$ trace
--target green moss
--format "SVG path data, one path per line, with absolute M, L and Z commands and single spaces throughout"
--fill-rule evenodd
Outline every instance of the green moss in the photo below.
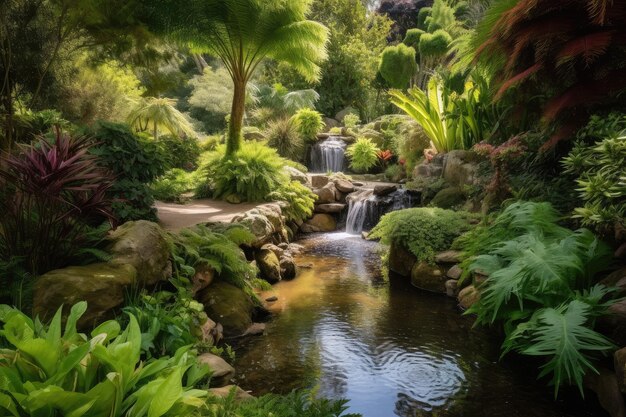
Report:
M 430 203 L 434 206 L 440 208 L 449 209 L 461 205 L 465 200 L 465 193 L 461 188 L 457 187 L 449 187 L 443 189 L 437 193 Z

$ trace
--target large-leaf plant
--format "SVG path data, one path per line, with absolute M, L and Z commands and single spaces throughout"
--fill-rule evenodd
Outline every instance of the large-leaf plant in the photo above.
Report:
M 72 307 L 63 330 L 61 307 L 56 313 L 49 326 L 45 326 L 37 319 L 33 320 L 18 310 L 0 305 L 0 321 L 3 325 L 0 331 L 0 341 L 9 347 L 0 350 L 0 414 L 18 417 L 88 416 L 93 417 L 153 417 L 185 415 L 203 406 L 206 391 L 190 388 L 207 376 L 208 368 L 197 364 L 192 352 L 184 348 L 178 350 L 174 356 L 146 362 L 141 362 L 141 332 L 135 318 L 130 316 L 128 325 L 123 331 L 116 321 L 108 321 L 93 330 L 90 338 L 77 332 L 76 323 L 88 307 L 84 301 Z

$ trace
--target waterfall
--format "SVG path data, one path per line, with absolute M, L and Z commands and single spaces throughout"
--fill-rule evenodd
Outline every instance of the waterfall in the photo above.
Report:
M 346 223 L 346 232 L 350 234 L 359 234 L 363 231 L 373 228 L 384 214 L 393 211 L 413 207 L 418 201 L 412 193 L 403 189 L 398 190 L 386 196 L 375 196 L 372 189 L 366 189 L 350 194 L 347 199 L 348 205 L 348 211 Z
M 345 160 L 345 153 L 346 143 L 337 136 L 330 136 L 329 138 L 316 144 L 312 147 L 311 154 L 310 168 L 311 172 L 319 172 L 323 173 L 328 172 L 341 172 L 344 170 Z

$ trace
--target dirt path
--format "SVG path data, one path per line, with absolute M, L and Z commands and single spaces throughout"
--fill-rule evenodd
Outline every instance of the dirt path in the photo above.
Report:
M 166 203 L 157 201 L 155 205 L 158 212 L 159 223 L 167 230 L 175 231 L 198 224 L 213 221 L 219 221 L 228 222 L 234 217 L 257 206 L 259 204 L 252 203 L 232 204 L 222 201 L 206 199 L 194 200 L 186 204 L 182 204 Z

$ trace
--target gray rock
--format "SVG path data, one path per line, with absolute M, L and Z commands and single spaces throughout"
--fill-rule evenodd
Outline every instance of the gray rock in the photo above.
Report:
M 608 369 L 601 367 L 597 367 L 598 374 L 591 372 L 587 372 L 584 381 L 586 386 L 595 392 L 602 407 L 608 412 L 611 417 L 626 417 L 626 407 L 623 396 L 620 390 L 616 375 Z
M 447 296 L 452 297 L 456 297 L 458 294 L 458 281 L 454 279 L 450 279 L 445 282 L 446 294 Z
M 288 280 L 292 279 L 296 277 L 297 271 L 296 265 L 294 260 L 290 255 L 281 257 L 279 262 L 281 275 L 282 279 Z
M 354 186 L 350 181 L 338 179 L 334 181 L 334 182 L 336 189 L 343 193 L 350 193 L 355 191 L 355 187 Z
M 239 387 L 234 385 L 227 385 L 227 386 L 216 388 L 210 388 L 207 392 L 211 395 L 222 398 L 226 398 L 234 393 L 234 398 L 235 402 L 242 402 L 250 400 L 256 398 L 250 394 Z
M 453 265 L 447 272 L 447 277 L 453 280 L 458 280 L 461 276 L 463 272 L 463 271 L 459 265 Z
M 329 177 L 325 175 L 312 175 L 311 178 L 311 184 L 313 188 L 319 188 L 323 187 L 329 183 Z
M 299 170 L 290 166 L 286 166 L 282 169 L 287 172 L 290 177 L 291 181 L 296 181 L 306 185 L 309 183 L 309 178 L 306 174 Z
M 346 204 L 334 203 L 328 203 L 324 204 L 320 204 L 315 206 L 315 212 L 320 213 L 339 213 L 343 211 L 346 207 Z
M 389 269 L 394 272 L 402 276 L 410 277 L 413 266 L 416 262 L 416 258 L 414 255 L 401 245 L 394 242 L 392 242 L 390 246 L 389 255 Z
M 226 382 L 232 378 L 235 374 L 235 369 L 229 364 L 225 360 L 218 356 L 210 353 L 206 353 L 199 355 L 197 359 L 199 363 L 208 365 L 212 373 L 211 376 L 211 382 L 213 386 L 214 381 L 220 384 L 217 386 L 221 386 L 226 385 L 222 382 Z
M 337 191 L 334 184 L 331 182 L 322 187 L 314 190 L 314 192 L 318 197 L 316 202 L 319 204 L 332 203 L 337 202 Z
M 446 293 L 446 281 L 447 279 L 442 269 L 435 265 L 432 265 L 425 262 L 418 262 L 420 263 L 415 263 L 411 271 L 411 283 L 416 287 L 428 291 L 442 294 Z
M 480 293 L 475 286 L 471 285 L 464 288 L 459 292 L 458 297 L 459 305 L 463 310 L 467 310 L 474 304 L 479 301 L 480 297 Z
M 398 187 L 396 185 L 388 184 L 379 184 L 374 187 L 374 192 L 373 190 L 374 195 L 379 196 L 385 196 L 397 191 Z
M 449 250 L 447 251 L 441 252 L 436 255 L 435 260 L 438 263 L 460 263 L 462 259 L 462 253 L 459 251 Z
M 281 279 L 281 269 L 278 256 L 270 249 L 266 249 L 268 245 L 264 245 L 255 255 L 256 262 L 259 269 L 261 278 L 272 284 L 279 282 Z
M 315 214 L 312 218 L 305 222 L 301 227 L 301 231 L 305 233 L 324 232 L 330 232 L 335 231 L 337 226 L 336 221 L 334 217 L 328 214 Z
M 241 335 L 244 336 L 251 336 L 262 335 L 265 331 L 266 327 L 266 323 L 254 323 Z

